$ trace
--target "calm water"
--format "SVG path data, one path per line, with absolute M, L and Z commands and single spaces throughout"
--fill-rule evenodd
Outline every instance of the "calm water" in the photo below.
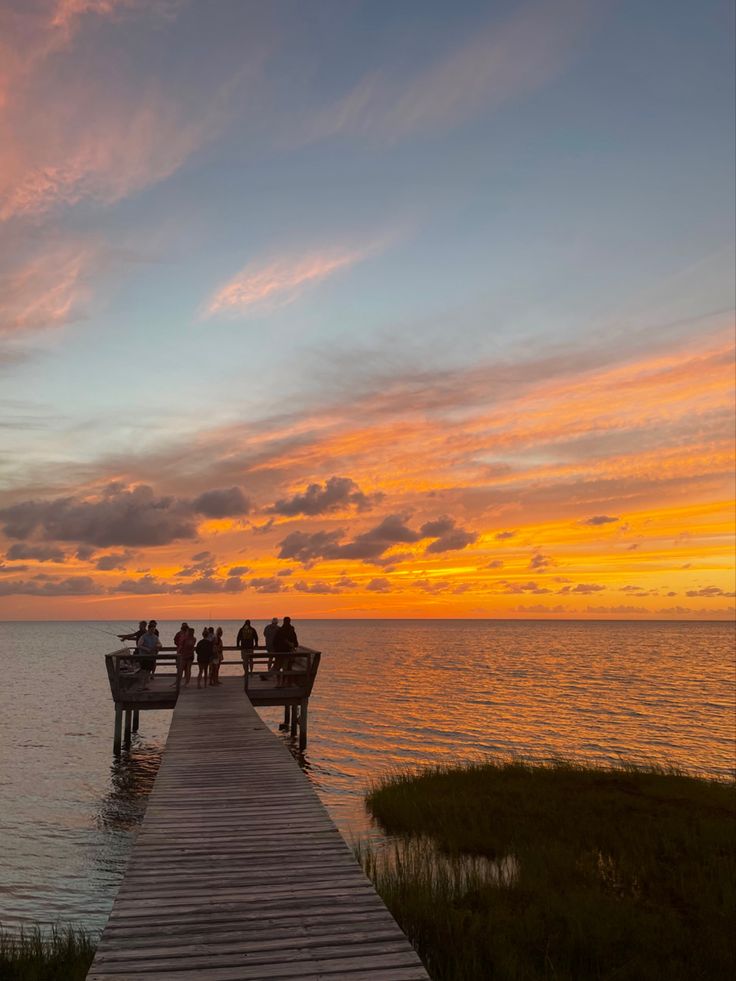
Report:
M 475 758 L 484 753 L 535 757 L 572 756 L 599 763 L 625 760 L 669 762 L 709 776 L 732 776 L 736 765 L 734 744 L 735 696 L 732 625 L 716 623 L 622 623 L 463 621 L 308 621 L 297 625 L 301 642 L 325 652 L 310 707 L 310 746 L 303 766 L 345 837 L 376 834 L 362 806 L 362 793 L 372 779 L 391 767 Z M 104 924 L 160 761 L 170 717 L 168 712 L 141 714 L 141 731 L 128 757 L 114 763 L 111 750 L 113 714 L 102 654 L 117 647 L 113 632 L 131 628 L 128 621 L 85 623 L 0 623 L 0 655 L 4 677 L 0 703 L 0 922 L 72 920 L 97 929 Z M 163 643 L 170 643 L 177 623 L 160 623 Z M 267 710 L 263 715 L 275 728 L 283 710 Z M 230 644 L 239 623 L 223 623 Z

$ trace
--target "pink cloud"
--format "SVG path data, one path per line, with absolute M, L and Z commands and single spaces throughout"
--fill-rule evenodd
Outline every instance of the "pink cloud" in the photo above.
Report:
M 9 17 L 0 11 L 0 112 L 21 94 L 27 81 L 37 74 L 45 60 L 54 53 L 61 52 L 72 44 L 87 15 L 93 15 L 102 20 L 114 19 L 121 12 L 142 9 L 148 15 L 174 8 L 173 0 L 114 0 L 28 0 L 23 4 L 17 4 Z
M 111 204 L 173 174 L 207 138 L 208 125 L 188 118 L 162 91 L 149 90 L 132 104 L 112 106 L 91 93 L 82 100 L 87 102 L 86 110 L 69 100 L 59 107 L 56 122 L 41 135 L 24 126 L 16 142 L 10 146 L 8 166 L 0 176 L 0 221 L 17 216 L 38 216 L 59 205 L 73 205 L 86 198 Z
M 95 262 L 95 251 L 90 245 L 68 243 L 59 245 L 26 260 L 0 277 L 0 334 L 62 325 L 73 319 L 89 295 L 88 275 Z
M 252 262 L 247 265 L 227 283 L 218 289 L 208 303 L 205 312 L 207 316 L 230 313 L 241 313 L 265 303 L 285 304 L 293 301 L 305 287 L 316 285 L 340 271 L 364 260 L 373 250 L 369 248 L 361 250 L 339 249 L 312 252 L 299 256 L 284 256 L 264 262 Z
M 78 25 L 79 19 L 88 14 L 109 17 L 125 9 L 132 9 L 141 5 L 141 0 L 56 0 L 48 27 L 61 31 L 67 38 Z
M 132 72 L 123 54 L 106 65 L 104 74 L 98 71 L 100 55 L 97 35 L 87 37 L 82 28 L 92 21 L 115 21 L 120 13 L 133 11 L 158 20 L 174 11 L 177 4 L 136 0 L 62 0 L 54 4 L 33 2 L 9 19 L 0 48 L 0 140 L 3 146 L 3 161 L 0 170 L 0 222 L 16 217 L 37 218 L 55 208 L 88 199 L 111 204 L 171 175 L 222 126 L 226 88 L 204 92 L 200 104 L 186 104 L 178 91 L 167 91 L 164 83 L 149 75 Z M 89 84 L 89 74 L 95 72 L 95 85 Z

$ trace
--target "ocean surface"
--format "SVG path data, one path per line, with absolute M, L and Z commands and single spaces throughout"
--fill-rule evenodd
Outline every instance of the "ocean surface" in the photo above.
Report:
M 363 795 L 370 782 L 393 768 L 474 759 L 488 754 L 539 759 L 571 757 L 596 763 L 627 761 L 673 764 L 701 775 L 732 778 L 735 766 L 736 685 L 734 675 L 734 626 L 728 623 L 437 621 L 311 621 L 296 623 L 301 643 L 324 652 L 310 707 L 310 742 L 302 765 L 346 839 L 380 835 L 363 808 Z M 141 728 L 129 753 L 116 761 L 112 754 L 113 709 L 102 655 L 120 646 L 113 634 L 134 628 L 130 622 L 0 622 L 0 841 L 0 924 L 11 928 L 27 922 L 72 921 L 96 930 L 104 925 L 161 759 L 171 712 L 141 712 Z M 159 622 L 163 643 L 170 643 L 178 623 Z M 232 643 L 240 622 L 223 622 L 226 643 Z M 276 729 L 283 710 L 270 708 L 262 715 Z

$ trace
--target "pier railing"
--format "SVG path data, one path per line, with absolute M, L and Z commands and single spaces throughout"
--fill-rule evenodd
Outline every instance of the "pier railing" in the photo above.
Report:
M 299 732 L 300 749 L 305 749 L 307 736 L 308 704 L 321 658 L 321 652 L 301 646 L 288 653 L 270 652 L 262 647 L 243 651 L 235 646 L 225 646 L 223 652 L 238 652 L 238 659 L 224 658 L 221 664 L 228 666 L 238 665 L 243 671 L 243 689 L 254 706 L 284 706 L 284 719 L 281 728 L 290 730 L 293 737 Z M 125 647 L 104 657 L 115 710 L 114 750 L 119 751 L 122 741 L 129 742 L 131 733 L 138 730 L 140 709 L 173 709 L 179 697 L 186 660 L 172 647 L 163 647 L 156 653 L 140 653 L 135 649 Z M 147 670 L 153 660 L 155 671 Z
M 146 673 L 141 670 L 141 662 L 150 663 L 152 655 L 139 653 L 134 649 L 125 648 L 105 656 L 106 668 L 111 689 L 112 696 L 115 701 L 139 701 L 147 691 L 151 691 L 151 697 L 142 700 L 152 701 L 162 694 L 160 684 L 151 690 L 145 687 Z M 174 683 L 166 693 L 166 700 L 175 702 L 179 694 L 183 665 L 182 659 L 178 654 L 160 653 L 155 656 L 156 666 L 156 679 L 172 678 Z M 175 670 L 165 670 L 171 667 Z
M 244 686 L 247 693 L 257 698 L 268 690 L 297 689 L 300 697 L 308 697 L 311 693 L 321 657 L 321 652 L 301 647 L 292 652 L 286 653 L 275 653 L 257 649 L 245 656 L 245 665 Z M 244 663 L 240 661 L 225 661 L 222 663 Z

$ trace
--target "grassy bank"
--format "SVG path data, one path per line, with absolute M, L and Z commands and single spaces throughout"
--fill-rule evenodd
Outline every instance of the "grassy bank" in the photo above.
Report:
M 367 797 L 368 808 L 387 832 L 402 836 L 393 850 L 359 849 L 361 860 L 388 906 L 416 946 L 435 981 L 563 979 L 621 981 L 716 981 L 736 977 L 736 948 L 732 931 L 736 906 L 736 792 L 735 785 L 712 782 L 661 769 L 594 769 L 568 764 L 546 766 L 493 762 L 486 764 L 395 775 L 373 789 Z
M 0 978 L 4 981 L 84 981 L 95 952 L 95 942 L 92 935 L 82 930 L 66 927 L 42 931 L 39 927 L 15 935 L 0 929 Z

